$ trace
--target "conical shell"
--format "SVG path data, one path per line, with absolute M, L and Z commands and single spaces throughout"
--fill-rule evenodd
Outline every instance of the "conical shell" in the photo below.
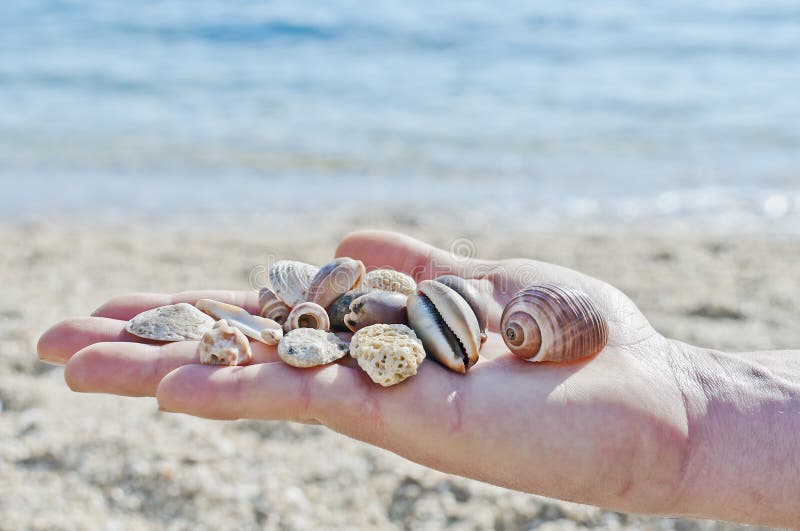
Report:
M 325 309 L 315 303 L 309 302 L 303 302 L 294 307 L 286 320 L 285 327 L 287 331 L 299 328 L 312 328 L 322 330 L 326 332 L 330 330 L 330 322 L 329 317 Z
M 485 299 L 474 285 L 463 278 L 453 275 L 443 275 L 435 279 L 435 280 L 450 287 L 463 297 L 473 311 L 478 321 L 481 337 L 481 342 L 485 342 L 487 338 L 486 330 L 488 326 L 488 312 L 487 303 Z
M 426 352 L 448 368 L 457 372 L 463 373 L 477 361 L 481 344 L 480 329 L 475 315 L 468 304 L 456 291 L 441 283 L 431 280 L 427 280 L 418 284 L 416 293 L 409 295 L 407 302 L 407 308 L 409 324 L 423 342 Z
M 282 336 L 282 326 L 273 320 L 251 314 L 243 308 L 210 299 L 200 299 L 194 304 L 197 308 L 217 319 L 224 319 L 232 326 L 236 327 L 247 336 L 258 341 L 271 345 L 277 344 Z
M 270 267 L 269 274 L 269 279 L 272 286 L 273 290 L 282 301 L 291 308 L 306 300 L 306 294 L 312 280 L 319 270 L 317 267 L 303 262 L 288 260 L 281 260 L 276 262 Z
M 365 275 L 362 286 L 370 289 L 397 292 L 408 295 L 414 292 L 416 288 L 416 283 L 414 279 L 408 275 L 398 271 L 387 269 L 378 269 L 369 272 Z
M 586 292 L 564 286 L 551 284 L 541 284 L 522 289 L 507 303 L 501 318 L 501 330 L 505 343 L 515 355 L 532 362 L 546 361 L 561 362 L 575 361 L 596 354 L 606 346 L 608 339 L 608 326 L 606 320 Z
M 352 289 L 362 282 L 365 272 L 365 266 L 360 260 L 356 260 L 346 257 L 340 257 L 322 267 L 314 277 L 308 287 L 306 300 L 314 302 L 327 309 L 338 297 Z
M 280 299 L 274 291 L 268 288 L 262 288 L 259 293 L 259 307 L 261 316 L 272 320 L 282 325 L 286 320 L 291 309 Z
M 350 305 L 350 311 L 344 318 L 344 322 L 350 331 L 355 332 L 367 326 L 375 324 L 401 324 L 406 325 L 408 321 L 406 307 L 407 295 L 397 292 L 376 290 L 367 293 L 353 300 Z

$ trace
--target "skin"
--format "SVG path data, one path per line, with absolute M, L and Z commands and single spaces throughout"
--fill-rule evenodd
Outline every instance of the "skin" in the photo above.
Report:
M 695 516 L 781 527 L 800 527 L 800 351 L 726 353 L 688 345 L 659 335 L 627 297 L 613 286 L 563 267 L 530 260 L 485 261 L 456 257 L 405 235 L 367 230 L 349 235 L 340 244 L 335 255 L 361 259 L 368 268 L 394 268 L 421 280 L 450 272 L 471 280 L 491 302 L 489 336 L 478 363 L 464 376 L 449 371 L 433 361 L 425 362 L 414 378 L 389 389 L 374 384 L 352 361 L 311 369 L 296 369 L 279 362 L 275 348 L 253 342 L 253 364 L 240 367 L 199 366 L 195 342 L 156 344 L 125 333 L 125 321 L 144 310 L 167 304 L 211 298 L 257 310 L 256 292 L 200 291 L 173 295 L 133 294 L 114 298 L 89 317 L 66 320 L 49 329 L 39 341 L 40 359 L 66 365 L 65 380 L 73 391 L 157 397 L 160 409 L 214 419 L 277 419 L 321 423 L 341 433 L 384 448 L 432 468 L 523 491 L 627 512 Z M 528 363 L 510 354 L 497 330 L 502 308 L 519 288 L 541 282 L 559 283 L 585 290 L 599 307 L 610 325 L 609 345 L 595 357 L 572 363 Z

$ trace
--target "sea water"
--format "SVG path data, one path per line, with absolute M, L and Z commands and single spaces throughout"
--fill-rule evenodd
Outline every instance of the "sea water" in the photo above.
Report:
M 131 2 L 11 0 L 0 3 L 0 209 L 4 218 L 38 219 L 44 216 L 145 218 L 202 212 L 202 219 L 223 214 L 239 191 L 238 212 L 254 214 L 333 204 L 342 209 L 358 203 L 402 205 L 405 212 L 447 209 L 473 212 L 472 219 L 512 220 L 535 227 L 566 221 L 616 221 L 641 226 L 673 220 L 701 220 L 733 229 L 746 227 L 800 231 L 800 3 L 791 1 L 554 2 L 494 1 L 426 2 L 418 0 L 241 2 L 225 0 L 179 0 Z

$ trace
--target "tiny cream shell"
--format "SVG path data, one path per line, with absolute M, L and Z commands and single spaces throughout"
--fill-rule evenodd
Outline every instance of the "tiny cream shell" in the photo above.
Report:
M 248 339 L 239 329 L 231 326 L 224 320 L 219 320 L 202 338 L 198 346 L 198 353 L 201 364 L 222 365 L 240 365 L 248 363 L 252 358 L 252 353 Z
M 408 324 L 406 307 L 407 295 L 397 292 L 375 290 L 360 296 L 352 301 L 350 305 L 350 311 L 343 320 L 350 331 L 355 332 L 362 328 L 375 324 Z
M 274 292 L 287 306 L 292 307 L 306 300 L 306 294 L 312 280 L 319 270 L 317 267 L 306 263 L 292 260 L 281 260 L 274 263 L 270 268 L 268 276 Z
M 351 341 L 351 356 L 356 359 L 359 365 L 369 376 L 373 381 L 385 387 L 397 384 L 416 374 L 419 367 L 425 357 L 425 353 L 422 343 L 417 337 L 414 331 L 405 325 L 397 324 L 376 324 L 363 328 L 354 334 Z
M 175 341 L 198 340 L 209 330 L 214 326 L 214 320 L 190 304 L 186 303 L 180 303 L 172 305 L 164 306 L 145 311 L 132 318 L 126 325 L 126 330 L 130 333 L 143 338 L 161 341 Z
M 330 330 L 330 322 L 328 314 L 325 309 L 317 304 L 310 302 L 303 302 L 293 308 L 288 317 L 285 324 L 289 330 L 306 327 L 322 330 L 326 332 Z
M 388 269 L 379 269 L 368 272 L 365 276 L 362 285 L 367 288 L 372 289 L 396 292 L 402 293 L 406 295 L 413 293 L 416 288 L 416 283 L 412 277 L 401 272 Z
M 300 368 L 307 368 L 331 363 L 345 356 L 348 352 L 349 344 L 339 338 L 333 333 L 311 328 L 297 328 L 287 333 L 281 340 L 277 349 L 280 359 L 289 365 Z
M 260 316 L 252 315 L 244 309 L 233 305 L 209 299 L 200 299 L 195 304 L 196 307 L 217 319 L 226 319 L 230 325 L 235 327 L 242 331 L 246 336 L 261 342 L 272 345 L 276 344 L 282 334 L 282 329 L 281 325 L 274 321 Z M 265 335 L 261 333 L 267 329 L 276 331 Z M 277 335 L 280 331 L 281 335 Z M 277 336 L 277 340 L 273 339 Z
M 547 361 L 558 362 L 576 361 L 600 352 L 607 345 L 609 332 L 607 321 L 588 294 L 580 290 L 557 284 L 541 284 L 522 289 L 509 301 L 502 314 L 500 327 L 505 343 L 514 354 L 528 361 L 535 362 Z
M 328 309 L 328 313 L 332 330 L 341 331 L 349 331 L 344 321 L 344 316 L 350 312 L 349 307 L 352 301 L 360 296 L 369 292 L 369 290 L 362 289 L 359 287 L 344 294 L 337 298 L 334 302 Z
M 318 304 L 327 309 L 338 297 L 359 285 L 362 281 L 365 274 L 365 266 L 360 260 L 356 260 L 346 257 L 340 257 L 322 267 L 312 280 L 307 292 L 307 300 Z
M 273 320 L 282 325 L 286 320 L 289 314 L 290 309 L 277 295 L 274 291 L 268 288 L 262 288 L 259 293 L 259 314 L 263 317 Z

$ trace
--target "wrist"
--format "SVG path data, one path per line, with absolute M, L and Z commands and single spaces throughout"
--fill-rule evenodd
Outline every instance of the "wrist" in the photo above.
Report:
M 686 408 L 687 456 L 677 504 L 677 509 L 686 514 L 778 526 L 800 522 L 800 511 L 796 502 L 800 497 L 800 388 L 800 367 L 787 364 L 790 358 L 764 353 L 759 354 L 729 353 L 696 347 L 675 342 L 673 366 Z

